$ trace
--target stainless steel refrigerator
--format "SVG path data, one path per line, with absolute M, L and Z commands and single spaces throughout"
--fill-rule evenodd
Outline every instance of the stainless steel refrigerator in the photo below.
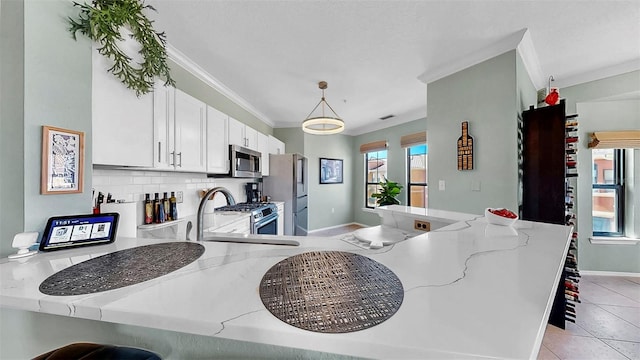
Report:
M 307 236 L 308 214 L 307 204 L 308 194 L 308 168 L 307 159 L 303 156 L 299 154 L 281 154 L 279 155 L 271 154 L 269 161 L 269 176 L 263 177 L 263 194 L 271 197 L 273 201 L 283 201 L 285 206 L 284 211 L 284 219 L 277 219 L 284 222 L 284 235 L 290 235 Z

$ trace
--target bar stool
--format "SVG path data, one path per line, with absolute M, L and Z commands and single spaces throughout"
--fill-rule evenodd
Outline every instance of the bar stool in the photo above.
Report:
M 80 342 L 82 343 L 73 343 L 40 355 L 32 360 L 105 360 L 109 359 L 118 360 L 161 360 L 161 358 L 156 354 L 146 350 L 135 348 L 111 345 L 88 343 Z

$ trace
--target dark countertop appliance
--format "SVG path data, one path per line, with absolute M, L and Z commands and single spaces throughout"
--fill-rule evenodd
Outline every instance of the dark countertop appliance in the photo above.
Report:
M 278 210 L 276 205 L 272 203 L 252 202 L 245 202 L 216 208 L 215 211 L 225 211 L 246 212 L 250 212 L 251 225 L 250 223 L 251 234 L 272 235 L 277 235 L 278 221 Z

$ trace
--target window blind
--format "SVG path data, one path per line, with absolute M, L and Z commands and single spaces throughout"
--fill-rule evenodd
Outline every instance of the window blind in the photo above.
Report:
M 377 151 L 386 150 L 388 146 L 388 145 L 386 140 L 382 140 L 380 141 L 371 142 L 369 143 L 361 144 L 360 148 L 360 152 L 364 154 L 365 153 Z
M 401 147 L 405 148 L 417 145 L 426 144 L 427 138 L 426 130 L 421 132 L 415 133 L 402 136 L 401 139 Z
M 590 139 L 588 147 L 590 148 L 611 149 L 640 148 L 640 130 L 629 130 L 625 131 L 613 131 L 595 132 L 590 134 Z

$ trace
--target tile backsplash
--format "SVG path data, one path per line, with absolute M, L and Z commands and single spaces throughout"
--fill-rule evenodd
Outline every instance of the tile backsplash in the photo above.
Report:
M 218 186 L 223 186 L 231 192 L 238 203 L 246 201 L 244 186 L 248 181 L 252 183 L 253 179 L 219 178 L 207 178 L 206 174 L 192 173 L 183 173 L 163 171 L 125 170 L 100 167 L 93 167 L 93 187 L 96 195 L 101 192 L 106 195 L 110 192 L 114 200 L 121 200 L 138 203 L 140 210 L 147 192 L 153 200 L 156 191 L 162 199 L 164 192 L 183 191 L 183 202 L 178 205 L 178 213 L 180 218 L 196 214 L 200 199 L 198 190 L 208 189 Z M 219 194 L 207 204 L 206 212 L 213 211 L 214 207 L 222 206 L 226 204 L 223 194 Z M 140 213 L 137 221 L 139 225 L 143 222 L 143 214 Z

